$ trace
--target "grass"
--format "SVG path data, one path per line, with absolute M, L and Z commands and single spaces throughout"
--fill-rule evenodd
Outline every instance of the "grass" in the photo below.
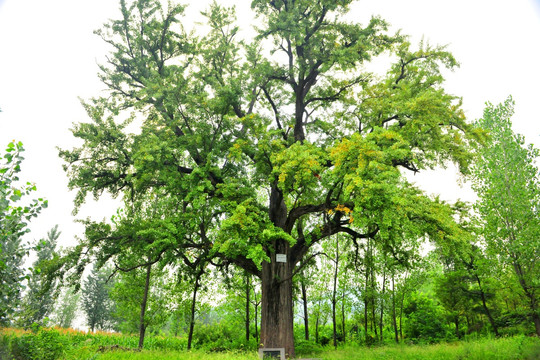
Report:
M 388 360 L 393 359 L 428 360 L 459 360 L 463 359 L 478 360 L 505 360 L 509 359 L 522 360 L 535 360 L 540 359 L 540 338 L 517 336 L 512 338 L 492 339 L 486 339 L 471 341 L 466 341 L 428 345 L 389 345 L 378 347 L 369 348 L 357 347 L 347 347 L 336 350 L 328 350 L 312 356 L 326 360 Z
M 185 351 L 185 339 L 169 337 L 148 336 L 145 342 L 145 350 L 140 351 L 134 350 L 137 345 L 137 336 L 132 336 L 101 332 L 92 334 L 68 329 L 43 329 L 36 334 L 16 329 L 0 329 L 0 359 L 11 359 L 6 354 L 6 349 L 11 349 L 17 344 L 33 347 L 24 354 L 41 354 L 28 357 L 20 357 L 15 359 L 42 359 L 51 341 L 56 341 L 60 350 L 60 355 L 55 355 L 47 359 L 82 360 L 194 360 L 257 360 L 259 355 L 254 351 L 207 352 L 202 350 Z M 419 360 L 461 360 L 465 359 L 476 360 L 504 360 L 508 359 L 523 360 L 531 360 L 540 359 L 540 337 L 519 336 L 495 339 L 486 338 L 482 339 L 430 345 L 409 345 L 399 344 L 373 347 L 369 348 L 351 345 L 336 349 L 326 348 L 317 353 L 301 355 L 302 358 L 315 358 L 325 360 L 388 360 L 392 359 Z M 26 338 L 26 342 L 18 340 Z

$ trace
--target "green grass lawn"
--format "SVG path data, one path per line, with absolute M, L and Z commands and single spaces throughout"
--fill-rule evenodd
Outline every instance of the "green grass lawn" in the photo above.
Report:
M 473 341 L 467 341 L 429 345 L 389 345 L 380 347 L 366 348 L 352 347 L 335 350 L 328 350 L 315 356 L 325 360 L 386 360 L 393 359 L 428 360 L 476 359 L 481 360 L 498 359 L 535 360 L 540 359 L 540 339 L 530 337 L 518 336 L 513 338 L 493 339 L 485 339 Z
M 540 338 L 518 336 L 517 337 L 498 339 L 487 339 L 430 345 L 390 345 L 370 348 L 351 346 L 335 349 L 327 349 L 319 353 L 302 355 L 301 358 L 315 358 L 325 360 L 388 360 L 392 359 L 429 360 L 475 359 L 479 360 L 502 359 L 536 360 L 540 359 Z M 144 350 L 140 352 L 132 351 L 114 350 L 96 354 L 89 349 L 73 353 L 73 357 L 67 359 L 131 360 L 167 360 L 256 360 L 259 356 L 254 352 L 233 352 L 211 353 L 200 351 L 180 351 Z
M 205 352 L 201 350 L 183 351 L 185 338 L 149 337 L 145 343 L 148 348 L 141 351 L 134 350 L 137 338 L 132 336 L 102 333 L 95 334 L 59 329 L 43 329 L 36 334 L 13 329 L 0 329 L 0 359 L 5 360 L 56 360 L 60 359 L 71 360 L 209 360 L 257 360 L 259 355 L 254 351 Z M 357 346 L 345 346 L 337 349 L 327 348 L 317 353 L 303 354 L 297 358 L 313 358 L 325 360 L 382 360 L 397 359 L 432 360 L 473 359 L 484 360 L 497 359 L 540 360 L 540 338 L 521 336 L 495 339 L 485 338 L 481 339 L 429 345 L 393 345 L 377 346 L 369 348 Z

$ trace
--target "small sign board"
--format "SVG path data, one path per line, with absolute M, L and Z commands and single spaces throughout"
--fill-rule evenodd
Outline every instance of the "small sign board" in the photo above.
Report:
M 260 359 L 265 360 L 285 360 L 285 352 L 284 348 L 259 348 L 259 355 Z
M 286 263 L 287 261 L 287 259 L 286 254 L 276 254 L 276 262 Z

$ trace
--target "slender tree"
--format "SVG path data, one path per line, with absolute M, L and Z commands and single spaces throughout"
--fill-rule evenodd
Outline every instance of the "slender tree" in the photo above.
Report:
M 498 255 L 505 264 L 511 267 L 528 303 L 530 316 L 534 324 L 536 333 L 540 336 L 540 319 L 539 308 L 540 278 L 540 217 L 538 213 L 540 206 L 540 193 L 539 172 L 536 163 L 539 157 L 539 151 L 531 145 L 526 146 L 524 137 L 512 131 L 511 117 L 514 113 L 514 102 L 510 96 L 505 102 L 498 105 L 487 104 L 483 117 L 477 122 L 477 126 L 489 132 L 490 138 L 485 147 L 478 148 L 479 158 L 474 168 L 474 188 L 479 197 L 476 207 L 482 221 L 484 231 L 482 233 L 489 251 Z
M 63 328 L 67 328 L 71 327 L 76 317 L 80 297 L 80 293 L 78 293 L 72 288 L 70 287 L 65 289 L 59 298 L 54 314 L 54 322 L 59 326 Z
M 115 310 L 113 315 L 117 321 L 119 330 L 141 335 L 141 329 L 145 335 L 148 328 L 160 329 L 167 319 L 168 315 L 170 296 L 170 291 L 167 283 L 169 280 L 164 270 L 160 269 L 158 265 L 151 265 L 128 272 L 120 272 L 115 278 L 114 286 L 109 293 L 115 304 Z M 144 341 L 144 337 L 139 336 L 139 347 L 142 348 Z M 151 279 L 147 279 L 149 274 Z
M 113 304 L 109 296 L 109 291 L 111 284 L 107 282 L 109 275 L 106 269 L 97 270 L 95 266 L 92 266 L 91 272 L 83 282 L 81 298 L 81 307 L 86 317 L 87 324 L 93 333 L 96 329 L 103 330 L 111 327 Z
M 57 295 L 56 282 L 47 280 L 47 272 L 43 270 L 47 267 L 47 263 L 52 261 L 54 257 L 59 257 L 55 250 L 58 239 L 61 233 L 58 229 L 58 224 L 47 233 L 47 237 L 39 241 L 35 248 L 37 252 L 37 258 L 33 264 L 32 272 L 28 280 L 28 291 L 23 298 L 22 309 L 19 321 L 22 327 L 27 327 L 33 324 L 42 322 L 45 317 L 51 315 Z
M 18 182 L 23 158 L 22 154 L 24 150 L 22 143 L 13 141 L 8 144 L 5 152 L 0 159 L 0 325 L 6 325 L 12 321 L 12 316 L 19 305 L 21 286 L 24 279 L 23 260 L 29 250 L 29 246 L 25 244 L 22 239 L 23 235 L 29 232 L 28 223 L 32 218 L 38 215 L 41 210 L 47 206 L 47 201 L 39 198 L 26 204 L 21 204 L 36 188 L 35 184 L 27 183 L 21 186 Z

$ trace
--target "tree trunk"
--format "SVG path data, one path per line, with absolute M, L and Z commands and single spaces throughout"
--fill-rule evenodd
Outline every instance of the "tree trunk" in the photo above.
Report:
M 295 357 L 294 345 L 293 322 L 292 285 L 292 265 L 288 258 L 286 263 L 277 263 L 275 254 L 271 254 L 271 263 L 263 262 L 261 284 L 262 291 L 261 312 L 261 343 L 264 348 L 284 348 L 286 357 L 291 358 Z M 287 254 L 288 243 L 280 242 L 281 248 L 276 245 L 276 253 L 282 253 Z
M 392 320 L 394 329 L 395 339 L 396 343 L 399 343 L 399 339 L 398 332 L 396 316 L 396 311 L 395 292 L 395 283 L 394 274 L 392 274 Z
M 246 319 L 245 320 L 246 342 L 249 343 L 250 333 L 250 275 L 246 273 L 246 290 L 245 288 L 246 293 L 246 297 L 245 314 Z
M 533 317 L 533 321 L 535 325 L 535 328 L 537 336 L 540 336 L 540 317 L 536 311 L 532 316 Z
M 403 313 L 404 303 L 405 293 L 406 287 L 405 287 L 408 276 L 408 272 L 406 272 L 405 279 L 404 277 L 403 284 L 402 295 L 400 303 L 399 325 L 400 339 L 403 340 L 403 333 L 402 328 L 403 330 L 402 323 Z
M 372 306 L 371 310 L 372 314 L 372 328 L 374 331 L 374 335 L 376 340 L 378 337 L 377 323 L 376 314 L 376 308 L 375 289 L 376 291 L 375 276 L 373 266 L 371 268 L 371 288 L 372 286 L 371 293 L 371 298 Z
M 529 299 L 531 314 L 534 323 L 537 336 L 540 336 L 540 318 L 537 311 L 537 298 L 533 288 L 531 291 L 531 287 L 527 283 L 520 263 L 514 262 L 514 268 L 520 284 L 525 294 Z
M 475 272 L 475 277 L 479 286 L 480 293 L 482 301 L 483 307 L 489 320 L 493 330 L 496 337 L 499 337 L 498 327 L 487 305 L 487 303 L 485 293 L 482 288 L 481 283 L 479 276 Z
M 337 298 L 336 300 L 337 290 L 338 267 L 339 265 L 339 239 L 340 238 L 336 237 L 336 250 L 334 262 L 335 267 L 334 268 L 333 286 L 332 299 L 332 311 L 333 333 L 333 342 L 334 348 L 337 348 L 337 337 L 336 310 L 336 306 Z
M 344 345 L 346 342 L 346 325 L 345 306 L 345 296 L 346 294 L 345 289 L 342 289 L 342 332 L 342 338 Z
M 376 307 L 375 298 L 373 295 L 372 300 L 372 306 L 371 310 L 372 314 L 372 320 L 371 327 L 373 330 L 375 339 L 379 338 L 378 337 L 377 323 L 376 314 Z
M 256 301 L 254 310 L 255 312 L 254 316 L 255 326 L 255 334 L 257 342 L 257 344 L 259 344 L 259 340 L 258 323 L 258 307 L 259 303 L 257 302 Z
M 317 314 L 316 319 L 315 328 L 315 332 L 316 340 L 315 338 L 317 345 L 319 342 L 319 314 Z M 319 310 L 320 312 L 320 309 Z
M 400 305 L 399 323 L 399 327 L 400 339 L 403 340 L 403 333 L 402 328 L 403 330 L 402 321 L 403 317 L 404 301 L 405 293 L 404 295 L 404 290 L 403 288 L 403 293 L 401 298 Z
M 138 348 L 141 349 L 143 348 L 145 334 L 146 328 L 145 321 L 145 311 L 146 313 L 148 295 L 150 283 L 151 269 L 151 265 L 146 266 L 146 275 L 144 292 L 142 301 L 141 303 L 141 307 L 139 323 L 139 339 Z
M 302 297 L 304 308 L 303 307 L 304 313 L 304 318 L 305 336 L 305 340 L 309 340 L 309 323 L 308 318 L 307 297 L 307 292 L 304 280 L 302 278 L 301 285 Z
M 196 276 L 193 293 L 190 316 L 190 323 L 188 337 L 187 350 L 191 349 L 193 335 L 195 320 L 195 313 L 197 294 L 200 284 L 200 277 L 202 276 L 202 272 L 198 272 Z
M 381 344 L 383 341 L 383 325 L 384 305 L 384 297 L 385 293 L 386 277 L 386 268 L 383 272 L 383 282 L 381 296 L 380 316 L 379 323 L 380 334 L 380 338 Z
M 337 342 L 336 331 L 337 333 L 336 326 L 336 304 L 335 293 L 333 294 L 332 303 L 332 313 L 333 333 L 333 344 L 334 348 L 337 348 Z
M 364 298 L 364 319 L 365 339 L 366 345 L 370 344 L 369 343 L 368 330 L 368 307 L 369 301 L 367 292 L 368 290 L 368 272 L 366 267 L 365 285 Z

